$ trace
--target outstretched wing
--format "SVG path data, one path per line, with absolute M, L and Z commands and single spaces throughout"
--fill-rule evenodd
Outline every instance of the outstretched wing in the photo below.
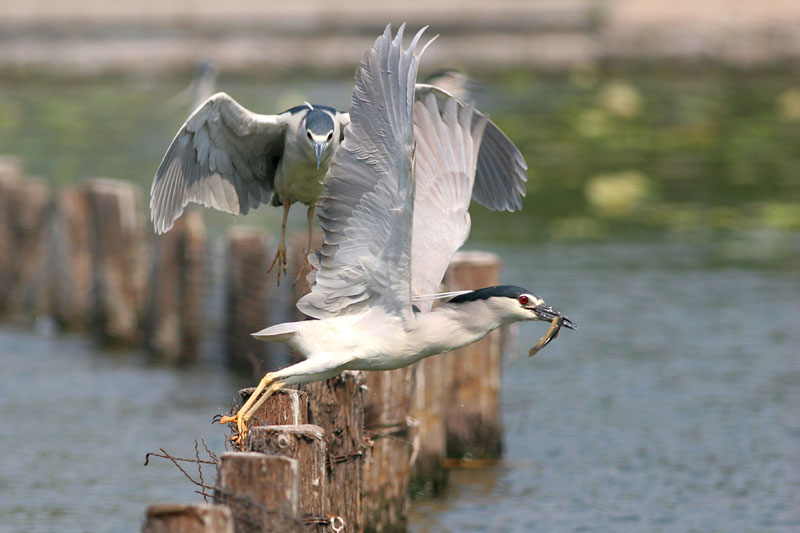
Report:
M 279 115 L 260 115 L 247 110 L 225 93 L 218 93 L 212 96 L 189 117 L 173 140 L 156 173 L 151 189 L 151 218 L 158 234 L 168 231 L 190 201 L 234 214 L 244 213 L 270 200 L 276 166 L 283 151 L 285 127 L 290 115 L 286 113 Z
M 431 93 L 414 104 L 414 122 L 416 146 L 416 192 L 414 206 L 411 277 L 411 291 L 414 296 L 435 293 L 453 256 L 468 237 L 470 226 L 468 210 L 473 191 L 478 152 L 488 119 L 476 113 L 472 105 L 460 105 L 453 99 L 439 101 Z M 422 311 L 430 310 L 432 300 L 416 301 Z
M 513 211 L 522 208 L 522 199 L 526 195 L 527 165 L 522 155 L 513 143 L 490 119 L 486 126 L 479 152 L 472 199 L 490 209 Z M 468 105 L 442 88 L 426 84 L 416 84 L 415 91 L 417 100 L 423 100 L 429 95 L 434 95 L 443 109 L 446 101 L 455 100 L 460 108 Z M 475 111 L 473 115 L 474 121 L 486 118 L 481 112 Z M 422 131 L 418 126 L 415 136 L 419 136 Z
M 414 84 L 420 57 L 427 45 L 416 55 L 415 49 L 424 29 L 417 33 L 407 50 L 402 49 L 403 25 L 393 40 L 388 26 L 365 56 L 356 74 L 356 84 L 353 91 L 349 125 L 343 142 L 335 154 L 325 178 L 317 209 L 324 235 L 319 257 L 319 266 L 311 292 L 298 301 L 297 308 L 309 316 L 322 318 L 358 312 L 372 306 L 381 306 L 389 313 L 406 316 L 411 313 L 410 292 L 410 271 L 414 192 L 414 163 L 413 122 Z

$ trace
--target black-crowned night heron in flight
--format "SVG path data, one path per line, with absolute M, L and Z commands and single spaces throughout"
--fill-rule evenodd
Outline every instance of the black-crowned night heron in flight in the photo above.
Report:
M 301 202 L 308 206 L 308 252 L 311 247 L 314 204 L 321 190 L 321 183 L 333 155 L 340 143 L 344 129 L 350 121 L 350 115 L 325 106 L 304 104 L 275 115 L 260 115 L 247 110 L 224 92 L 212 96 L 190 116 L 174 138 L 155 175 L 151 190 L 151 215 L 157 234 L 168 231 L 190 201 L 234 214 L 243 214 L 263 203 L 284 207 L 280 241 L 271 269 L 276 266 L 285 273 L 287 260 L 285 237 L 286 220 L 292 203 Z M 512 211 L 520 208 L 525 189 L 527 166 L 520 152 L 493 122 L 488 120 L 480 147 L 475 179 L 474 199 L 490 209 Z M 457 97 L 439 87 L 428 84 L 417 84 L 415 90 L 416 99 L 423 99 L 432 94 L 442 103 Z M 415 123 L 414 134 L 417 139 L 428 134 L 428 123 Z M 484 120 L 484 116 L 475 110 L 473 120 Z M 306 263 L 297 278 L 302 276 L 308 267 Z M 457 100 L 459 107 L 467 105 L 461 100 Z
M 283 386 L 331 378 L 344 370 L 388 370 L 407 366 L 421 359 L 473 343 L 499 327 L 521 320 L 563 320 L 563 326 L 574 328 L 572 322 L 527 289 L 514 286 L 498 286 L 460 293 L 431 311 L 433 299 L 448 295 L 436 294 L 451 258 L 464 242 L 470 230 L 469 203 L 476 193 L 475 166 L 488 119 L 477 114 L 471 105 L 461 106 L 453 99 L 441 101 L 431 94 L 415 102 L 414 83 L 420 57 L 427 45 L 416 52 L 421 30 L 406 50 L 402 49 L 402 26 L 393 40 L 388 26 L 358 68 L 351 106 L 351 121 L 342 144 L 334 156 L 317 205 L 325 238 L 316 257 L 317 267 L 310 293 L 299 300 L 297 307 L 314 320 L 278 324 L 254 334 L 257 339 L 285 343 L 307 358 L 303 361 L 265 376 L 236 415 L 219 418 L 221 423 L 238 423 L 238 440 L 246 436 L 248 419 L 268 396 Z M 507 200 L 509 192 L 498 188 L 490 191 L 488 200 Z

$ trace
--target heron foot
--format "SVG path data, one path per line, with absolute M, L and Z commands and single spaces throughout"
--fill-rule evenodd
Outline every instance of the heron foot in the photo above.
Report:
M 277 282 L 279 286 L 281 274 L 283 273 L 284 277 L 287 273 L 287 261 L 288 263 L 286 248 L 285 244 L 282 240 L 278 246 L 274 259 L 267 272 L 271 272 L 276 265 L 278 266 L 277 273 Z
M 255 413 L 272 394 L 285 386 L 285 381 L 278 381 L 276 373 L 267 373 L 259 383 L 253 393 L 239 410 L 234 415 L 221 416 L 218 420 L 220 424 L 226 424 L 235 423 L 237 433 L 229 439 L 241 447 L 244 443 L 248 432 L 248 423 Z

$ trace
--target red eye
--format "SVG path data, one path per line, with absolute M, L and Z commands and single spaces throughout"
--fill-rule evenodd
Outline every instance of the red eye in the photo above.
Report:
M 521 303 L 519 304 L 525 305 L 529 303 L 529 299 L 527 296 L 523 295 L 518 298 L 518 301 Z
M 307 133 L 307 137 L 312 140 L 313 140 L 312 134 L 309 130 Z
M 327 139 L 329 141 L 331 140 L 333 136 L 333 132 L 332 132 L 328 134 Z

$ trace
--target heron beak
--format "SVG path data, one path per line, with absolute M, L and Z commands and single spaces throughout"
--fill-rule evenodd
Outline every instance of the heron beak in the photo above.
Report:
M 320 169 L 321 160 L 324 150 L 327 144 L 326 142 L 318 142 L 314 141 L 314 150 L 316 155 L 317 165 L 317 169 Z
M 576 331 L 578 330 L 577 326 L 567 317 L 562 313 L 549 306 L 539 306 L 532 309 L 538 319 L 544 321 L 551 322 L 554 318 L 558 316 L 563 318 L 563 326 Z

